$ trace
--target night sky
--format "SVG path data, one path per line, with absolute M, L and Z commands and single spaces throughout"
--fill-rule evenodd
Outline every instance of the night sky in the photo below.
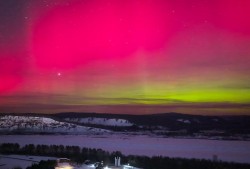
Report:
M 0 112 L 4 113 L 17 112 L 53 113 L 74 111 L 81 112 L 116 113 L 141 114 L 173 112 L 207 115 L 232 114 L 250 114 L 250 1 L 246 0 L 0 0 Z

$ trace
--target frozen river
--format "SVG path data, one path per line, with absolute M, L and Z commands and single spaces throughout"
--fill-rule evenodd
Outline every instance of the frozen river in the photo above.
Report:
M 212 155 L 218 155 L 219 160 L 228 161 L 238 162 L 243 163 L 250 163 L 250 141 L 228 141 L 216 140 L 194 139 L 183 139 L 167 138 L 163 138 L 144 136 L 111 135 L 109 136 L 96 136 L 74 135 L 5 135 L 0 136 L 0 143 L 19 143 L 20 145 L 31 144 L 44 144 L 51 145 L 49 144 L 76 145 L 81 147 L 96 148 L 100 148 L 109 151 L 120 151 L 124 154 L 127 155 L 131 154 L 135 155 L 158 156 L 180 157 L 187 158 L 197 158 L 212 159 Z

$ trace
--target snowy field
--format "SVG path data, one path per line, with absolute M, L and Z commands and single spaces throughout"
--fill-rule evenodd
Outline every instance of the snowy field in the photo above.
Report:
M 34 156 L 16 155 L 0 155 L 0 169 L 13 169 L 15 167 L 21 167 L 23 169 L 27 168 L 27 167 L 32 165 L 32 164 L 40 162 L 42 160 L 54 160 L 57 158 L 49 157 Z
M 19 143 L 20 145 L 31 144 L 45 144 L 49 145 L 51 144 L 74 145 L 82 147 L 96 148 L 100 148 L 109 151 L 120 151 L 127 155 L 131 154 L 136 155 L 143 155 L 150 156 L 159 155 L 173 157 L 193 158 L 197 158 L 212 159 L 212 155 L 218 155 L 219 160 L 226 161 L 230 161 L 244 163 L 250 163 L 250 141 L 231 141 L 196 139 L 186 139 L 164 138 L 144 136 L 111 135 L 107 136 L 97 136 L 75 135 L 4 135 L 6 136 L 1 136 L 0 143 Z

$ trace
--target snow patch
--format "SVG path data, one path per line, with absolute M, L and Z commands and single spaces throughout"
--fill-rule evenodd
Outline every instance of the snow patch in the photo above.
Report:
M 35 156 L 19 155 L 1 155 L 0 153 L 0 168 L 3 169 L 11 169 L 17 167 L 22 167 L 20 168 L 24 169 L 32 165 L 33 164 L 39 163 L 42 160 L 56 160 L 56 158 L 54 157 Z
M 63 120 L 70 122 L 74 122 L 82 124 L 92 124 L 108 126 L 113 126 L 126 127 L 133 126 L 133 123 L 129 122 L 128 120 L 122 119 L 116 119 L 102 118 L 88 117 L 86 118 L 66 118 Z
M 177 121 L 188 124 L 192 123 L 190 121 L 190 120 L 181 119 L 177 119 Z

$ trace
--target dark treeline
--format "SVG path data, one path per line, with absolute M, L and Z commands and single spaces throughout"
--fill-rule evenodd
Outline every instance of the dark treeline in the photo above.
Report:
M 133 155 L 127 156 L 123 155 L 120 151 L 112 152 L 108 152 L 101 149 L 81 148 L 78 146 L 49 145 L 37 145 L 29 144 L 22 147 L 16 143 L 4 143 L 0 145 L 0 154 L 12 154 L 31 155 L 44 156 L 63 157 L 68 158 L 77 163 L 81 163 L 86 160 L 99 161 L 104 161 L 105 164 L 110 164 L 114 163 L 114 158 L 117 156 L 121 157 L 121 163 L 125 164 L 129 163 L 131 165 L 142 168 L 147 169 L 204 169 L 250 169 L 250 164 L 245 164 L 222 162 L 218 161 L 218 162 L 207 160 L 192 159 L 172 158 L 157 156 L 159 157 L 134 156 Z M 44 162 L 44 161 L 33 166 L 27 168 L 32 169 L 49 168 L 53 168 L 56 163 L 52 161 Z
M 4 143 L 0 145 L 0 153 L 3 154 L 12 154 L 31 155 L 46 156 L 59 157 L 63 157 L 68 158 L 78 163 L 81 163 L 88 159 L 89 160 L 100 161 L 104 161 L 108 163 L 113 162 L 112 158 L 113 159 L 117 156 L 123 157 L 123 155 L 119 152 L 114 152 L 110 153 L 106 151 L 100 150 L 102 149 L 81 148 L 78 146 L 73 146 L 53 145 L 39 145 L 29 144 L 22 147 L 20 147 L 20 145 L 16 143 Z
M 37 164 L 33 164 L 32 166 L 25 168 L 28 169 L 55 169 L 56 163 L 56 161 L 54 160 L 49 160 L 47 161 L 41 161 Z

